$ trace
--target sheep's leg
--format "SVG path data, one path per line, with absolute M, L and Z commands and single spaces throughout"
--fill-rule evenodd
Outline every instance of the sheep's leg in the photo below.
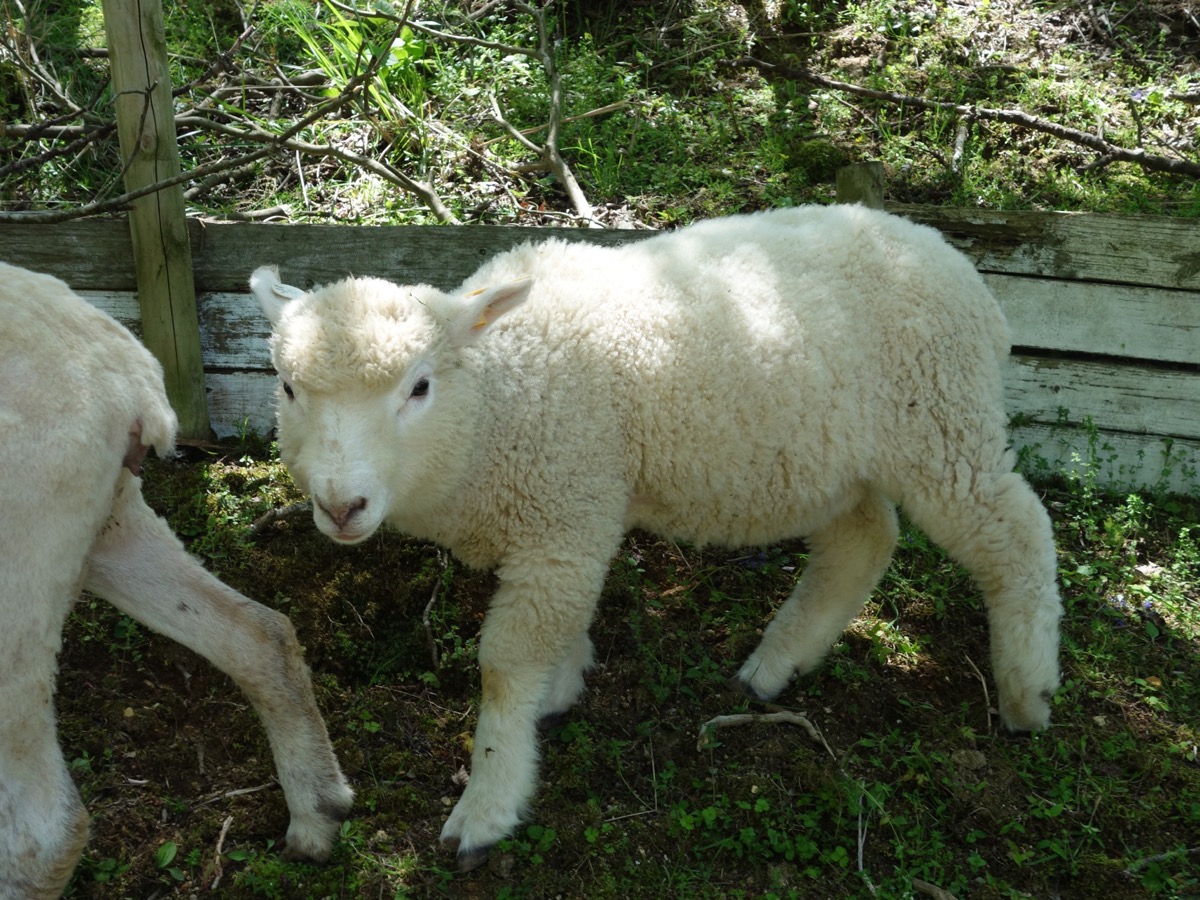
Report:
M 593 666 L 593 644 L 585 631 L 574 640 L 551 676 L 548 690 L 543 698 L 540 713 L 540 724 L 544 727 L 553 724 L 563 717 L 578 700 L 585 688 L 584 674 Z
M 734 685 L 752 697 L 768 700 L 776 696 L 795 674 L 805 674 L 815 668 L 863 605 L 889 564 L 899 531 L 894 507 L 881 495 L 869 494 L 859 503 L 807 538 L 811 556 L 795 589 L 767 627 L 760 643 L 735 676 Z
M 53 699 L 56 663 L 64 619 L 75 595 L 80 563 L 78 548 L 71 552 L 71 541 L 56 543 L 51 535 L 40 535 L 39 551 L 19 560 L 5 553 L 1 560 L 0 631 L 0 900 L 58 897 L 66 885 L 88 838 L 88 820 L 57 743 Z M 59 570 L 52 576 L 38 568 L 43 560 Z M 0 551 L 8 550 L 0 539 Z
M 289 809 L 290 822 L 282 852 L 286 859 L 328 859 L 340 822 L 349 814 L 353 795 L 338 766 L 316 703 L 300 647 L 288 617 L 250 600 L 219 581 L 186 553 L 166 523 L 143 502 L 139 480 L 124 472 L 111 519 L 91 551 L 85 586 L 150 628 L 194 650 L 233 678 L 249 697 L 265 726 Z
M 573 685 L 566 693 L 573 700 L 582 684 L 582 652 L 591 650 L 586 635 L 607 569 L 607 558 L 592 560 L 551 560 L 543 556 L 523 569 L 510 564 L 500 569 L 500 584 L 481 631 L 479 658 L 482 675 L 482 696 L 472 755 L 470 781 L 442 830 L 441 841 L 457 850 L 459 866 L 465 871 L 483 863 L 492 845 L 513 832 L 535 791 L 538 759 L 536 727 L 543 712 L 567 700 L 551 680 L 566 671 Z
M 988 614 L 993 671 L 999 692 L 1001 719 L 1010 730 L 1027 731 L 1045 728 L 1049 722 L 1051 698 L 1058 685 L 1058 626 L 1062 608 L 1056 582 L 1056 556 L 1050 519 L 1033 490 L 1018 474 L 1009 472 L 999 476 L 978 476 L 963 493 L 938 496 L 905 498 L 904 506 L 911 519 L 969 571 L 982 591 Z

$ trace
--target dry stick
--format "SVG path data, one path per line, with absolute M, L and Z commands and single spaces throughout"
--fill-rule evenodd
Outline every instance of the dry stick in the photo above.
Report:
M 440 667 L 439 653 L 436 640 L 433 634 L 431 619 L 431 610 L 438 597 L 441 584 L 440 575 L 435 581 L 434 587 L 429 600 L 424 609 L 422 616 L 422 621 L 431 655 L 432 669 L 436 672 Z M 438 556 L 444 574 L 447 565 L 444 556 L 438 550 Z
M 804 728 L 812 739 L 822 744 L 833 757 L 832 751 L 815 725 L 803 715 L 786 711 L 780 711 L 771 713 L 759 714 L 748 713 L 717 716 L 705 723 L 700 730 L 696 747 L 698 752 L 707 748 L 711 742 L 711 735 L 717 728 L 744 725 L 758 722 L 795 724 Z
M 993 732 L 992 717 L 992 710 L 987 683 L 985 678 L 968 654 L 964 657 L 981 683 L 985 701 L 985 708 L 988 723 L 987 730 L 989 734 Z
M 1171 851 L 1153 856 L 1140 858 L 1129 865 L 1125 870 L 1126 874 L 1131 875 L 1150 864 L 1172 860 L 1191 855 L 1200 854 L 1200 846 Z
M 250 534 L 255 535 L 260 533 L 274 522 L 307 512 L 311 510 L 311 503 L 307 501 L 283 507 L 279 507 L 269 510 L 254 521 L 250 527 Z
M 1040 118 L 1015 109 L 997 109 L 933 100 L 872 89 L 829 78 L 807 70 L 773 64 L 752 57 L 733 61 L 732 65 L 754 67 L 765 73 L 770 73 L 831 89 L 896 104 L 953 112 L 961 116 L 1003 122 L 1048 134 L 1091 149 L 1116 161 L 1135 163 L 1147 170 L 1200 178 L 1200 163 L 1184 159 L 1173 159 L 1148 153 L 1140 148 L 1130 149 L 1113 144 L 1101 137 Z
M 567 124 L 599 116 L 631 106 L 632 102 L 627 99 L 596 108 L 587 112 L 561 119 L 561 124 Z M 547 129 L 549 125 L 545 124 L 524 129 L 514 130 L 516 134 L 523 137 L 538 133 Z M 487 147 L 507 139 L 503 137 L 499 137 L 483 142 L 482 146 Z M 500 122 L 509 128 L 513 128 L 508 122 Z
M 233 816 L 229 814 L 224 821 L 217 841 L 214 864 L 216 870 L 216 874 L 209 890 L 216 890 L 223 875 L 223 864 L 221 861 L 223 850 L 223 844 L 233 821 Z
M 522 2 L 517 2 L 514 7 L 534 16 L 537 25 L 539 45 L 537 57 L 541 62 L 550 84 L 550 101 L 549 122 L 546 139 L 541 152 L 552 173 L 564 188 L 578 216 L 587 222 L 590 229 L 602 227 L 594 218 L 594 211 L 568 164 L 559 151 L 558 142 L 563 92 L 561 79 L 554 61 L 546 15 L 548 7 L 537 8 Z
M 195 804 L 193 808 L 200 808 L 217 802 L 221 800 L 228 799 L 237 796 L 247 795 L 276 787 L 278 782 L 272 781 L 254 787 L 235 789 L 228 791 L 218 793 L 208 799 Z

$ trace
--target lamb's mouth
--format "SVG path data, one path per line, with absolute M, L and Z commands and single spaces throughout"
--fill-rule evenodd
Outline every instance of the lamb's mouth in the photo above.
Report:
M 339 544 L 352 545 L 362 542 L 374 533 L 374 528 L 368 531 L 348 530 L 339 530 L 331 532 L 327 532 L 331 538 Z

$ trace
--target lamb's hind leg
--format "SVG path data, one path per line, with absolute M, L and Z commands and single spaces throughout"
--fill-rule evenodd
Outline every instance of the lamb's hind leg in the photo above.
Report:
M 282 853 L 287 859 L 327 860 L 340 823 L 349 813 L 353 795 L 336 762 L 291 623 L 287 617 L 249 599 L 220 582 L 188 555 L 167 525 L 142 500 L 139 479 L 123 473 L 112 518 L 91 552 L 85 586 L 144 624 L 200 654 L 232 677 L 250 698 L 267 731 L 291 818 Z
M 770 622 L 757 649 L 751 654 L 734 679 L 734 684 L 750 696 L 769 700 L 780 692 L 795 674 L 805 674 L 815 668 L 863 605 L 890 562 L 899 531 L 894 507 L 881 495 L 868 494 L 856 505 L 807 538 L 811 556 L 795 589 Z
M 46 552 L 41 558 L 60 569 L 55 576 L 41 569 L 36 555 L 14 560 L 0 541 L 0 689 L 0 900 L 26 900 L 58 897 L 67 883 L 88 838 L 88 820 L 57 743 L 53 699 L 56 662 L 63 622 L 74 595 L 79 564 L 78 553 L 72 570 L 70 544 L 56 547 L 49 539 L 40 546 Z
M 1047 727 L 1050 714 L 1049 701 L 1058 684 L 1058 625 L 1062 610 L 1056 583 L 1056 557 L 1050 519 L 1034 492 L 1020 476 L 1011 472 L 996 476 L 978 476 L 962 495 L 952 494 L 948 484 L 944 495 L 906 498 L 903 506 L 915 523 L 968 569 L 981 589 L 988 612 L 993 672 L 998 687 L 1001 719 L 1008 728 L 1022 732 Z

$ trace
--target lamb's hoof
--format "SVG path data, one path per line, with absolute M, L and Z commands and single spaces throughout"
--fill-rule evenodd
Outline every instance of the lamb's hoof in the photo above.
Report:
M 735 675 L 726 680 L 726 687 L 732 691 L 751 700 L 758 701 L 765 701 L 771 699 L 761 695 L 746 681 L 739 676 Z
M 491 850 L 494 845 L 490 845 L 474 848 L 468 851 L 461 851 L 458 839 L 452 839 L 445 842 L 445 846 L 456 854 L 457 868 L 460 873 L 465 873 L 473 871 L 487 862 Z

